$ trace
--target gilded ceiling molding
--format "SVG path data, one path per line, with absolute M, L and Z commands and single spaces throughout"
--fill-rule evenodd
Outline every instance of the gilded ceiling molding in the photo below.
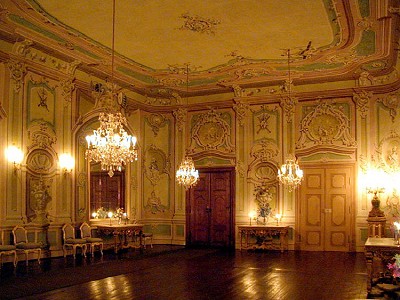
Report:
M 24 78 L 27 72 L 26 64 L 22 61 L 13 59 L 10 59 L 7 65 L 11 73 L 11 79 L 13 80 L 14 84 L 14 92 L 19 93 L 22 87 Z
M 400 94 L 397 90 L 396 92 L 388 94 L 385 94 L 382 98 L 378 98 L 377 101 L 383 104 L 389 111 L 392 121 L 393 123 L 398 113 L 398 109 L 400 108 Z
M 173 115 L 175 118 L 178 130 L 181 131 L 182 131 L 186 122 L 187 116 L 187 110 L 183 108 L 179 108 L 173 111 Z
M 214 35 L 216 31 L 216 26 L 221 23 L 221 21 L 210 18 L 205 18 L 195 15 L 190 15 L 189 13 L 185 13 L 181 15 L 181 18 L 184 19 L 184 24 L 178 29 L 184 30 L 188 30 L 196 32 L 209 34 Z
M 356 147 L 356 142 L 350 133 L 350 120 L 340 109 L 340 107 L 336 107 L 333 105 L 325 102 L 321 102 L 310 111 L 303 119 L 300 124 L 300 135 L 296 144 L 296 149 L 303 149 L 315 146 L 329 146 L 342 145 L 348 147 Z
M 372 98 L 373 97 L 373 93 L 371 92 L 361 91 L 357 93 L 354 93 L 353 96 L 353 100 L 355 101 L 357 110 L 359 111 L 361 118 L 365 119 L 369 110 L 369 102 Z
M 222 113 L 218 113 L 215 109 L 211 109 L 209 112 L 199 115 L 194 124 L 192 128 L 192 139 L 201 147 L 203 151 L 214 150 L 221 150 L 226 153 L 234 153 L 235 149 L 234 145 L 231 142 L 231 125 L 226 122 Z
M 244 126 L 244 122 L 246 118 L 248 112 L 250 108 L 249 104 L 244 103 L 238 100 L 234 100 L 235 104 L 234 102 L 233 108 L 236 113 L 236 117 L 240 126 Z
M 146 94 L 145 104 L 151 105 L 154 106 L 165 106 L 181 104 L 182 103 L 182 99 L 180 95 L 174 91 L 168 88 L 160 88 L 156 89 L 152 89 L 148 92 L 157 96 L 155 97 L 150 97 Z

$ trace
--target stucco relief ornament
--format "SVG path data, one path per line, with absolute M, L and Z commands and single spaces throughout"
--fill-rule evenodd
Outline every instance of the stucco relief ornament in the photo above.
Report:
M 186 121 L 187 110 L 182 108 L 178 108 L 178 109 L 173 111 L 173 115 L 175 118 L 178 130 L 181 131 L 183 130 L 184 126 L 184 125 Z
M 235 104 L 233 105 L 233 109 L 234 109 L 236 113 L 236 117 L 240 126 L 244 126 L 244 121 L 245 119 L 250 106 L 248 104 L 238 101 L 235 100 Z
M 47 217 L 47 205 L 52 199 L 49 193 L 50 184 L 45 182 L 40 176 L 38 183 L 32 183 L 31 203 L 31 207 L 35 213 L 35 217 L 33 220 L 33 222 L 43 225 L 50 223 Z
M 296 149 L 302 149 L 317 145 L 332 145 L 341 144 L 348 147 L 355 147 L 356 145 L 355 139 L 350 135 L 350 120 L 341 110 L 327 103 L 323 102 L 314 107 L 316 108 L 307 114 L 301 122 L 300 136 L 296 144 Z
M 19 93 L 21 89 L 24 77 L 27 72 L 26 67 L 26 65 L 21 61 L 14 60 L 10 60 L 8 63 L 8 67 L 11 73 L 11 77 L 14 82 L 14 92 Z
M 200 115 L 192 129 L 192 137 L 203 150 L 221 150 L 230 153 L 234 152 L 234 147 L 231 143 L 230 125 L 223 119 L 222 113 L 217 113 L 213 108 L 207 113 Z
M 382 98 L 378 98 L 378 102 L 382 103 L 389 111 L 392 121 L 393 123 L 397 115 L 397 112 L 400 107 L 400 93 L 396 92 L 394 93 L 388 94 L 386 95 Z
M 373 94 L 372 92 L 370 92 L 362 91 L 358 93 L 354 93 L 353 96 L 354 102 L 355 100 L 357 110 L 360 112 L 360 116 L 363 118 L 366 118 L 369 108 L 369 100 L 372 98 Z
M 153 132 L 155 137 L 157 136 L 159 131 L 161 127 L 165 126 L 166 122 L 166 120 L 164 116 L 160 114 L 156 113 L 152 113 L 148 119 L 147 117 L 147 120 Z
M 185 13 L 180 16 L 184 19 L 184 24 L 178 29 L 184 30 L 188 30 L 201 33 L 211 34 L 215 34 L 216 30 L 216 25 L 220 24 L 221 22 L 222 21 L 212 19 L 210 18 L 205 18 L 195 15 L 193 16 L 188 13 Z
M 380 141 L 377 147 L 376 152 L 376 156 L 379 164 L 385 171 L 389 173 L 396 172 L 400 172 L 400 135 L 396 132 L 392 130 L 389 134 Z
M 270 192 L 268 187 L 264 185 L 259 185 L 254 187 L 254 194 L 256 198 L 257 210 L 257 222 L 259 222 L 258 218 L 262 218 L 261 219 L 262 224 L 267 224 L 269 217 L 271 213 L 271 208 L 270 203 L 272 200 L 272 195 Z

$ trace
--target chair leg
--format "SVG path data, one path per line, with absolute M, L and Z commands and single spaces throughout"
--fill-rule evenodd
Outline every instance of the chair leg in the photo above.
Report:
M 17 252 L 15 250 L 14 252 L 14 267 L 16 267 L 18 262 Z
M 40 264 L 41 254 L 41 249 L 39 249 L 38 252 L 38 264 Z

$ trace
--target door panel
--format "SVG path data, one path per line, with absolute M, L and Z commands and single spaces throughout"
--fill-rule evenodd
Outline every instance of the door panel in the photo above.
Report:
M 350 185 L 350 177 L 352 176 L 351 167 L 328 168 L 310 168 L 304 170 L 305 179 L 303 184 L 300 189 L 300 214 L 299 212 L 300 224 L 301 249 L 309 251 L 349 251 L 350 221 L 350 208 L 352 191 Z
M 232 171 L 221 171 L 215 170 L 213 171 L 199 171 L 200 180 L 198 184 L 190 190 L 188 205 L 188 226 L 187 241 L 189 245 L 226 246 L 233 246 L 233 235 L 232 231 L 233 225 L 233 201 L 231 193 L 233 181 Z

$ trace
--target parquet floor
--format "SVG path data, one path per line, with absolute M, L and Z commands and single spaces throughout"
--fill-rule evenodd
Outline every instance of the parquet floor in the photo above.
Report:
M 70 256 L 66 261 L 62 258 L 44 259 L 40 265 L 32 260 L 27 268 L 21 261 L 15 272 L 10 263 L 4 264 L 0 279 L 0 299 L 164 299 L 272 299 L 276 300 L 317 299 L 333 299 L 337 300 L 366 298 L 366 269 L 364 253 L 312 252 L 296 252 L 292 251 L 281 253 L 276 251 L 258 252 L 225 251 L 214 249 L 188 249 L 177 247 L 157 246 L 153 249 L 149 249 L 144 253 L 129 251 L 116 256 L 111 252 L 105 254 L 103 258 L 99 256 L 85 259 L 79 258 L 75 261 Z

